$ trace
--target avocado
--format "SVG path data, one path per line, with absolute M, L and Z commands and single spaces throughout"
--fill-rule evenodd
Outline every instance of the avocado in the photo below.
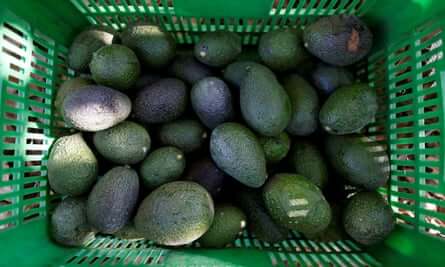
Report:
M 196 183 L 188 181 L 177 181 L 165 184 L 152 191 L 144 200 L 139 207 L 135 218 L 135 222 L 136 230 L 144 235 L 146 239 L 153 240 L 156 244 L 171 246 L 178 246 L 188 244 L 198 239 L 210 228 L 214 217 L 214 206 L 213 201 L 210 195 L 203 187 Z
M 68 246 L 81 246 L 94 237 L 93 229 L 88 225 L 86 211 L 86 200 L 83 198 L 67 197 L 59 203 L 51 216 L 51 223 L 50 228 L 51 236 L 57 243 Z
M 174 57 L 176 52 L 176 45 L 175 41 L 171 35 L 161 30 L 160 26 L 141 23 L 138 23 L 128 26 L 123 30 L 120 36 L 122 43 L 132 49 L 136 54 L 142 65 L 150 69 L 158 69 L 166 67 Z
M 288 134 L 283 131 L 279 136 L 275 137 L 259 137 L 259 141 L 263 148 L 265 155 L 267 163 L 276 163 L 282 160 L 287 155 L 290 148 L 290 140 Z
M 130 220 L 136 208 L 139 191 L 139 178 L 136 172 L 128 167 L 114 167 L 107 172 L 102 178 L 100 178 L 93 188 L 88 197 L 87 206 L 87 216 L 89 224 L 102 233 L 111 234 L 116 232 L 125 226 Z
M 224 183 L 227 178 L 224 172 L 219 169 L 213 161 L 209 158 L 201 158 L 192 163 L 188 170 L 186 176 L 185 174 L 186 179 L 197 183 L 204 187 L 211 195 L 214 199 L 219 196 L 224 185 Z
M 135 241 L 144 239 L 143 235 L 137 231 L 135 227 L 134 222 L 130 222 L 122 228 L 113 234 L 115 236 L 121 239 Z
M 208 135 L 204 127 L 198 121 L 194 120 L 179 120 L 173 122 L 167 123 L 161 126 L 159 132 L 160 141 L 163 145 L 167 145 L 174 146 L 178 148 L 185 153 L 189 153 L 197 150 L 203 147 L 204 143 L 207 139 Z
M 94 135 L 94 144 L 99 153 L 107 159 L 115 163 L 122 164 L 135 164 L 144 159 L 151 146 L 151 139 L 146 129 L 142 126 L 136 123 L 129 121 L 125 121 L 108 129 L 96 132 Z
M 346 134 L 357 133 L 374 120 L 378 109 L 378 105 L 376 92 L 367 85 L 359 83 L 338 88 L 335 92 L 331 94 L 321 108 L 319 117 L 321 125 L 328 133 L 341 135 Z
M 266 161 L 263 149 L 256 136 L 246 127 L 240 124 L 228 122 L 220 125 L 212 131 L 210 139 L 210 149 L 211 157 L 219 168 L 226 173 L 242 183 L 250 187 L 259 187 L 263 185 L 267 178 L 266 167 Z
M 149 86 L 143 88 L 137 95 L 133 103 L 134 105 L 134 113 L 137 119 L 141 122 L 151 124 L 168 122 L 174 120 L 183 114 L 187 106 L 188 100 L 188 93 L 185 84 L 180 80 L 172 78 L 166 78 L 160 80 Z
M 143 161 L 141 165 L 140 170 L 141 179 L 145 187 L 149 189 L 153 189 L 158 187 L 163 184 L 176 180 L 180 178 L 185 168 L 186 163 L 184 154 L 178 149 L 174 147 L 162 147 L 155 150 L 149 154 L 147 158 Z
M 366 24 L 357 17 L 353 15 L 338 15 L 322 17 L 316 21 L 306 26 L 303 33 L 304 45 L 308 51 L 326 63 L 337 66 L 344 66 L 353 64 L 364 58 L 371 51 L 373 40 L 373 36 Z
M 290 121 L 286 129 L 289 134 L 299 136 L 307 136 L 315 132 L 318 126 L 319 105 L 319 101 L 317 93 L 311 85 L 300 76 L 295 73 L 284 78 L 283 85 L 291 101 L 292 108 Z
M 199 244 L 203 247 L 220 248 L 224 247 L 229 244 L 233 242 L 238 236 L 247 224 L 246 217 L 243 211 L 237 207 L 230 204 L 220 204 L 215 206 L 215 211 L 214 218 L 210 228 L 205 234 L 198 239 Z
M 275 175 L 268 181 L 263 189 L 263 196 L 265 205 L 269 213 L 274 220 L 281 225 L 291 230 L 295 230 L 305 234 L 314 234 L 324 231 L 328 226 L 331 220 L 331 212 L 329 204 L 324 197 L 320 189 L 308 179 L 301 175 L 286 173 L 281 173 Z
M 289 231 L 285 228 L 277 224 L 270 216 L 265 208 L 260 190 L 254 190 L 250 188 L 246 188 L 242 189 L 238 189 L 234 196 L 237 203 L 242 209 L 246 213 L 248 220 L 248 228 L 251 233 L 258 239 L 265 242 L 272 243 L 276 243 L 280 242 L 284 240 L 288 237 Z
M 327 156 L 333 168 L 351 184 L 362 187 L 368 190 L 373 190 L 385 185 L 389 178 L 390 170 L 389 159 L 383 147 L 377 143 L 373 142 L 368 138 L 363 136 L 327 136 L 325 143 L 325 147 Z
M 130 99 L 124 94 L 108 87 L 92 85 L 73 92 L 66 97 L 63 103 L 63 116 L 66 123 L 81 131 L 90 131 L 94 132 L 107 129 L 125 120 L 129 115 L 132 107 Z
M 112 44 L 113 45 L 108 45 L 101 48 L 94 53 L 89 66 L 91 71 L 92 76 L 95 82 L 101 85 L 108 86 L 119 90 L 126 91 L 132 87 L 138 78 L 140 73 L 140 64 L 134 52 L 130 49 L 122 45 Z
M 55 110 L 61 114 L 62 114 L 62 107 L 64 100 L 68 94 L 75 91 L 83 88 L 88 85 L 92 85 L 92 81 L 88 79 L 79 77 L 77 77 L 65 81 L 62 83 L 58 90 L 55 98 L 54 103 Z
M 372 245 L 382 241 L 392 232 L 395 227 L 395 217 L 390 206 L 386 202 L 381 195 L 376 192 L 359 192 L 350 199 L 343 212 L 343 224 L 346 231 L 354 240 L 363 245 Z
M 62 137 L 56 140 L 52 146 L 49 154 L 47 166 L 48 174 L 48 180 L 51 187 L 55 192 L 65 195 L 74 196 L 78 196 L 88 192 L 96 180 L 98 169 L 98 163 L 96 158 L 91 150 L 88 146 L 80 133 Z
M 301 38 L 297 31 L 293 29 L 277 29 L 262 34 L 259 41 L 258 48 L 258 53 L 265 64 L 272 69 L 276 71 L 287 71 L 295 68 L 307 57 L 306 52 L 303 46 Z
M 308 141 L 304 140 L 295 140 L 290 154 L 290 164 L 295 172 L 305 177 L 310 180 L 321 189 L 325 188 L 327 184 L 328 180 L 328 169 L 327 164 L 320 150 L 312 143 Z
M 220 79 L 216 77 L 208 77 L 201 80 L 194 85 L 191 91 L 191 100 L 192 106 L 195 112 L 205 126 L 212 129 L 219 125 L 232 119 L 234 114 L 234 110 L 232 102 L 232 95 L 227 85 Z
M 213 75 L 213 71 L 207 65 L 203 64 L 194 58 L 193 55 L 178 55 L 171 64 L 169 68 L 170 73 L 174 76 L 178 78 L 191 85 L 193 85 L 200 80 Z
M 327 96 L 331 94 L 334 90 L 341 86 L 351 85 L 354 81 L 354 77 L 352 73 L 348 70 L 346 68 L 338 67 L 331 66 L 326 64 L 320 63 L 312 73 L 311 77 L 315 86 L 319 91 L 322 95 Z
M 94 53 L 99 49 L 104 46 L 109 45 L 112 43 L 114 33 L 112 29 L 101 27 L 96 27 L 87 28 L 88 29 L 79 33 L 71 44 L 68 55 L 68 66 L 72 69 L 79 72 L 87 72 L 90 63 Z
M 241 87 L 243 81 L 247 75 L 248 72 L 250 68 L 254 67 L 259 68 L 267 68 L 262 65 L 256 62 L 252 61 L 235 61 L 227 66 L 223 71 L 223 75 L 225 80 L 231 84 L 239 88 Z
M 271 71 L 263 67 L 251 67 L 248 71 L 246 78 L 243 80 L 240 91 L 240 104 L 243 117 L 249 126 L 258 133 L 265 136 L 277 136 L 286 128 L 291 118 L 291 103 L 288 95 Z
M 233 61 L 240 54 L 242 50 L 242 46 L 241 37 L 235 33 L 226 31 L 218 31 L 214 32 L 207 32 L 203 33 L 200 39 L 196 44 L 194 48 L 194 54 L 197 60 L 209 66 L 216 67 L 223 67 Z

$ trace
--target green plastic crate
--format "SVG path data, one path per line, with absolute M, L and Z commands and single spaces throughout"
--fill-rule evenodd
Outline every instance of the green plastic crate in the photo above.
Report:
M 4 0 L 0 2 L 0 72 L 1 78 L 0 113 L 1 132 L 0 151 L 1 166 L 0 197 L 0 266 L 284 266 L 445 266 L 445 191 L 443 134 L 445 74 L 444 45 L 445 1 L 437 0 L 210 0 Z M 105 24 L 120 28 L 133 21 L 143 20 L 156 22 L 173 34 L 179 44 L 190 44 L 196 41 L 200 32 L 224 29 L 241 33 L 245 45 L 257 43 L 260 33 L 282 27 L 299 27 L 320 16 L 344 13 L 362 15 L 375 32 L 375 47 L 368 61 L 357 65 L 358 74 L 367 79 L 380 96 L 380 110 L 376 123 L 369 127 L 370 137 L 388 147 L 391 163 L 391 177 L 389 186 L 380 190 L 387 196 L 397 217 L 398 228 L 383 244 L 364 249 L 348 239 L 340 242 L 319 243 L 306 240 L 295 233 L 282 243 L 273 245 L 258 241 L 247 232 L 230 249 L 216 250 L 185 247 L 175 249 L 156 246 L 148 241 L 125 241 L 105 236 L 96 238 L 84 248 L 65 248 L 50 242 L 47 232 L 47 219 L 50 209 L 59 198 L 48 189 L 46 164 L 49 148 L 54 139 L 66 130 L 51 106 L 60 82 L 76 74 L 66 66 L 67 47 L 75 34 L 89 24 Z

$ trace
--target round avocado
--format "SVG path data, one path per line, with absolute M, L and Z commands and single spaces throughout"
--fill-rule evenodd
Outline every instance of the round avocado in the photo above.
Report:
M 382 197 L 376 192 L 359 192 L 350 199 L 343 212 L 343 224 L 346 231 L 354 240 L 363 245 L 372 245 L 382 241 L 391 233 L 395 226 L 395 218 L 391 208 Z
M 72 196 L 78 196 L 88 192 L 95 182 L 97 177 L 98 169 L 98 162 L 95 156 L 83 138 L 81 133 L 71 135 L 62 137 L 56 140 L 52 146 L 49 154 L 47 166 L 48 174 L 48 181 L 51 189 L 60 194 Z
M 135 217 L 135 222 L 136 230 L 144 235 L 144 237 L 161 245 L 174 246 L 178 246 L 188 244 L 198 239 L 210 228 L 214 217 L 214 206 L 213 201 L 210 195 L 203 187 L 196 183 L 188 181 L 176 181 L 170 183 L 164 184 L 153 191 L 144 199 L 139 208 Z
M 136 164 L 144 159 L 151 147 L 151 139 L 146 129 L 142 126 L 136 123 L 128 121 L 125 121 L 108 129 L 96 132 L 93 138 L 94 144 L 99 153 L 107 159 L 118 164 Z
M 200 39 L 196 44 L 194 48 L 194 54 L 196 59 L 205 64 L 214 67 L 223 67 L 231 62 L 241 53 L 242 49 L 242 45 L 241 38 L 236 33 L 225 31 L 218 31 L 214 32 L 206 32 L 202 35 Z
M 381 144 L 372 141 L 368 138 L 364 136 L 359 136 L 353 135 L 347 136 L 331 135 L 326 138 L 325 145 L 326 155 L 332 166 L 343 178 L 351 184 L 370 190 L 375 190 L 386 184 L 390 176 L 390 167 L 389 158 L 384 148 Z
M 246 127 L 240 124 L 228 122 L 220 125 L 213 130 L 210 139 L 210 153 L 213 160 L 220 169 L 240 182 L 250 187 L 261 187 L 267 179 L 266 165 L 266 161 L 263 149 L 256 136 Z
M 132 50 L 125 46 L 116 44 L 108 45 L 101 48 L 95 52 L 89 66 L 94 80 L 101 85 L 108 86 L 119 90 L 126 91 L 131 88 L 138 78 L 140 73 L 140 65 L 138 59 Z
M 230 90 L 224 81 L 216 77 L 207 77 L 197 82 L 193 87 L 191 91 L 191 103 L 195 112 L 204 125 L 209 128 L 212 129 L 221 124 L 232 119 L 234 114 L 234 110 L 232 102 L 232 96 Z
M 324 197 L 320 189 L 308 179 L 300 175 L 285 173 L 275 175 L 268 181 L 263 189 L 263 197 L 265 205 L 269 213 L 276 222 L 289 229 L 298 231 L 304 234 L 313 234 L 321 232 L 327 228 L 331 220 L 331 212 L 329 204 Z
M 77 90 L 68 95 L 63 102 L 63 116 L 66 123 L 81 131 L 90 131 L 95 132 L 109 128 L 123 121 L 129 116 L 132 107 L 130 99 L 124 94 L 116 90 L 103 86 L 90 85 L 81 90 Z
M 204 144 L 207 139 L 208 135 L 204 127 L 198 121 L 194 120 L 179 120 L 173 122 L 167 123 L 161 126 L 159 133 L 160 140 L 162 144 L 167 145 L 174 146 L 178 148 L 185 153 L 189 153 L 197 150 L 201 148 Z
M 68 246 L 81 246 L 94 237 L 93 229 L 88 225 L 86 211 L 86 199 L 80 198 L 67 197 L 60 202 L 51 216 L 51 223 L 50 228 L 51 236 L 57 243 Z
M 180 178 L 185 168 L 185 157 L 183 153 L 179 149 L 169 146 L 171 147 L 162 147 L 151 152 L 148 156 L 142 163 L 140 169 L 141 178 L 143 183 L 145 187 L 149 189 L 153 189 L 158 187 L 163 184 L 176 180 Z
M 331 134 L 343 135 L 346 134 L 357 133 L 374 120 L 378 109 L 378 105 L 376 92 L 366 84 L 359 83 L 338 88 L 335 92 L 330 95 L 323 105 L 320 111 L 319 118 L 321 124 L 324 130 Z
M 328 16 L 319 18 L 318 20 L 306 26 L 303 33 L 304 45 L 308 51 L 326 63 L 337 66 L 345 66 L 353 64 L 364 58 L 371 51 L 373 40 L 373 36 L 366 24 L 356 16 L 352 15 L 337 15 L 335 16 Z
M 258 53 L 265 64 L 272 69 L 276 71 L 284 71 L 296 68 L 306 57 L 306 52 L 303 47 L 301 39 L 297 31 L 292 29 L 277 29 L 262 34 L 259 41 L 258 48 Z
M 120 36 L 122 44 L 126 45 L 134 51 L 144 67 L 151 69 L 159 69 L 167 66 L 176 54 L 176 45 L 175 41 L 171 35 L 161 30 L 160 26 L 141 23 L 130 25 L 123 30 Z
M 134 101 L 134 113 L 136 118 L 143 123 L 152 124 L 169 122 L 176 119 L 182 115 L 186 109 L 188 101 L 188 93 L 185 84 L 180 80 L 172 78 L 165 78 L 167 79 L 162 79 L 149 86 L 145 87 L 139 91 Z
M 139 178 L 136 172 L 128 167 L 114 167 L 107 172 L 103 177 L 99 179 L 88 196 L 87 207 L 87 216 L 89 224 L 102 233 L 111 234 L 116 232 L 125 226 L 130 220 L 136 208 L 139 192 Z
M 236 207 L 232 205 L 228 204 L 220 204 L 215 206 L 215 211 L 214 218 L 211 226 L 207 232 L 198 240 L 199 244 L 203 247 L 209 247 L 220 248 L 225 246 L 233 242 L 238 236 L 245 227 L 247 223 L 245 215 L 243 211 Z

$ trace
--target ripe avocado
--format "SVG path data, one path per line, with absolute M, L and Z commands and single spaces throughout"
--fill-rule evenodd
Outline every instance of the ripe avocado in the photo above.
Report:
M 135 222 L 136 230 L 144 235 L 144 237 L 161 245 L 174 246 L 184 245 L 193 242 L 202 236 L 211 226 L 214 216 L 214 206 L 213 201 L 210 195 L 203 187 L 196 183 L 188 181 L 175 181 L 161 186 L 153 191 L 144 199 L 139 208 L 135 217 Z
M 94 237 L 93 229 L 88 225 L 86 211 L 86 200 L 82 198 L 67 197 L 58 204 L 51 217 L 51 236 L 57 243 L 68 246 L 81 246 Z
M 164 78 L 153 84 L 142 89 L 137 95 L 134 101 L 134 113 L 137 119 L 141 122 L 151 124 L 168 122 L 174 120 L 183 114 L 186 108 L 188 101 L 188 93 L 185 84 L 180 80 L 173 78 Z
M 242 49 L 242 44 L 240 36 L 232 32 L 224 31 L 219 31 L 215 32 L 207 32 L 202 35 L 199 41 L 194 48 L 194 54 L 197 59 L 201 62 L 207 65 L 214 67 L 223 67 L 231 62 L 241 53 Z
M 291 151 L 290 158 L 290 163 L 292 167 L 296 173 L 301 175 L 312 181 L 317 186 L 322 189 L 327 185 L 328 179 L 328 169 L 327 164 L 321 152 L 314 144 L 308 141 L 302 140 L 295 140 Z
M 94 135 L 94 144 L 99 153 L 107 159 L 116 163 L 123 164 L 135 164 L 144 159 L 151 146 L 151 139 L 146 129 L 139 124 L 129 121 L 125 121 L 108 129 L 97 132 Z
M 348 70 L 346 68 L 336 67 L 325 64 L 320 63 L 312 73 L 312 79 L 316 88 L 318 88 L 320 93 L 325 96 L 329 95 L 336 89 L 341 86 L 351 85 L 354 80 L 353 74 Z
M 122 43 L 132 49 L 136 54 L 143 66 L 144 66 L 150 69 L 159 69 L 167 66 L 171 61 L 175 55 L 176 51 L 176 43 L 172 36 L 168 33 L 162 31 L 159 26 L 140 23 L 130 25 L 124 29 L 120 36 Z
M 284 71 L 296 68 L 306 57 L 306 52 L 302 44 L 301 38 L 297 31 L 292 29 L 277 29 L 262 34 L 259 41 L 258 48 L 258 53 L 265 64 L 272 69 L 276 71 Z
M 232 102 L 232 96 L 229 88 L 222 80 L 216 77 L 208 77 L 201 80 L 194 85 L 191 91 L 191 100 L 192 106 L 195 112 L 205 126 L 212 129 L 219 125 L 232 119 L 233 117 L 234 110 Z
M 212 76 L 213 72 L 212 69 L 198 61 L 191 55 L 178 55 L 173 62 L 169 68 L 170 73 L 171 73 L 176 77 L 191 85 L 193 85 L 200 80 L 206 78 Z
M 378 105 L 376 92 L 371 88 L 368 85 L 359 83 L 338 88 L 334 93 L 332 93 L 323 105 L 320 111 L 319 119 L 321 124 L 326 131 L 332 134 L 349 134 L 358 132 L 374 120 L 378 109 Z
M 83 88 L 82 90 L 77 90 L 66 96 L 66 97 L 63 103 L 63 116 L 66 123 L 79 130 L 86 131 L 100 131 L 111 127 L 123 121 L 129 116 L 131 109 L 131 101 L 126 95 L 116 90 L 103 86 L 92 85 Z
M 327 156 L 333 168 L 349 182 L 354 185 L 362 187 L 368 190 L 374 190 L 381 186 L 385 185 L 389 178 L 390 170 L 389 160 L 388 156 L 381 145 L 371 141 L 369 138 L 360 136 L 331 136 L 326 137 L 325 147 Z
M 376 192 L 360 192 L 353 196 L 349 201 L 344 210 L 343 217 L 343 224 L 346 231 L 354 240 L 363 245 L 372 245 L 382 241 L 391 233 L 395 226 L 395 218 L 391 208 L 382 197 Z
M 317 93 L 313 87 L 301 77 L 297 74 L 293 74 L 285 77 L 283 85 L 290 99 L 292 107 L 291 118 L 289 123 L 286 129 L 289 134 L 300 136 L 306 136 L 311 134 L 316 131 L 318 125 L 319 105 L 319 101 Z
M 204 127 L 198 121 L 194 120 L 180 120 L 168 123 L 161 126 L 159 133 L 160 140 L 163 145 L 167 145 L 174 146 L 178 148 L 185 153 L 189 153 L 197 150 L 201 148 L 204 144 L 205 140 L 207 140 L 208 135 Z
M 112 44 L 113 45 L 108 45 L 101 48 L 95 52 L 89 65 L 93 78 L 98 84 L 115 88 L 119 90 L 126 91 L 131 88 L 138 78 L 140 73 L 140 65 L 136 56 L 132 50 L 122 45 Z
M 275 137 L 265 137 L 263 136 L 259 137 L 259 141 L 261 144 L 263 148 L 267 162 L 270 163 L 276 163 L 280 161 L 284 158 L 286 157 L 290 148 L 290 140 L 288 134 L 284 132 L 282 132 L 279 136 Z
M 137 79 L 133 86 L 133 90 L 130 91 L 132 92 L 136 92 L 143 89 L 144 88 L 153 84 L 162 79 L 162 77 L 160 74 L 154 73 L 144 73 Z
M 94 228 L 103 233 L 111 234 L 116 232 L 125 226 L 130 220 L 136 208 L 139 191 L 139 178 L 136 172 L 128 167 L 116 167 L 111 169 L 101 178 L 98 181 L 93 188 L 88 197 L 87 206 L 87 213 L 88 221 Z
M 185 176 L 187 180 L 193 181 L 199 184 L 205 188 L 211 195 L 214 199 L 219 196 L 224 185 L 224 183 L 227 178 L 226 174 L 216 166 L 216 164 L 209 158 L 202 158 L 192 163 Z
M 324 197 L 320 189 L 308 179 L 300 175 L 285 173 L 275 175 L 268 181 L 263 189 L 263 194 L 264 202 L 269 213 L 273 219 L 283 226 L 291 230 L 295 230 L 305 234 L 314 234 L 324 231 L 328 226 L 331 220 L 331 212 L 329 204 Z
M 211 134 L 210 143 L 210 152 L 212 158 L 218 167 L 226 173 L 247 186 L 254 187 L 259 187 L 263 185 L 267 178 L 266 167 L 266 162 L 264 152 L 256 136 L 246 127 L 237 123 L 224 123 L 215 128 Z
M 91 61 L 94 52 L 95 52 L 102 47 L 111 44 L 115 33 L 112 29 L 101 27 L 95 26 L 83 31 L 76 36 L 70 47 L 68 57 L 68 63 L 69 67 L 77 71 L 82 72 L 88 72 L 88 66 Z
M 260 190 L 254 190 L 250 188 L 244 188 L 237 191 L 234 195 L 235 199 L 237 203 L 243 210 L 246 214 L 248 219 L 248 228 L 250 232 L 254 234 L 256 238 L 262 241 L 270 243 L 276 243 L 285 240 L 289 234 L 289 230 L 279 225 L 271 218 L 266 209 L 264 205 Z
M 215 211 L 214 218 L 211 226 L 207 232 L 198 240 L 199 244 L 203 247 L 221 248 L 233 242 L 238 236 L 247 224 L 246 217 L 243 211 L 237 207 L 230 204 L 220 204 L 215 206 Z
M 184 154 L 178 149 L 174 147 L 162 147 L 149 154 L 147 158 L 143 161 L 141 165 L 140 170 L 141 179 L 145 187 L 149 189 L 153 189 L 158 187 L 163 184 L 176 180 L 180 178 L 185 168 L 186 163 Z
M 330 16 L 322 17 L 313 23 L 305 27 L 303 36 L 304 44 L 308 51 L 319 58 L 323 61 L 329 64 L 339 66 L 344 66 L 354 64 L 366 56 L 371 51 L 373 36 L 366 24 L 357 17 L 352 15 L 339 15 L 335 16 Z
M 48 180 L 51 187 L 55 192 L 65 195 L 74 196 L 78 196 L 88 192 L 96 180 L 98 169 L 98 163 L 96 158 L 93 153 L 84 140 L 81 134 L 77 133 L 72 135 L 61 137 L 54 142 L 50 151 L 47 165 L 48 173 Z
M 288 95 L 271 71 L 263 67 L 251 67 L 248 71 L 246 78 L 243 80 L 240 91 L 240 100 L 241 112 L 248 125 L 254 130 L 260 134 L 266 136 L 277 136 L 287 127 L 291 117 L 291 103 Z
M 75 91 L 83 88 L 88 85 L 89 85 L 93 84 L 91 80 L 79 77 L 77 77 L 64 81 L 57 92 L 54 102 L 54 106 L 56 111 L 62 114 L 62 107 L 64 100 L 68 94 Z

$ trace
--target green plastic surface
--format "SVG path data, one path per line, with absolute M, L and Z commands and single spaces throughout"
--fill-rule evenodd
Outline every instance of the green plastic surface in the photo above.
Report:
M 16 0 L 0 2 L 0 75 L 1 83 L 0 106 L 0 162 L 0 239 L 2 246 L 0 253 L 0 266 L 122 266 L 344 266 L 443 266 L 445 261 L 445 190 L 443 133 L 445 74 L 444 49 L 444 18 L 445 2 L 438 0 L 243 0 L 70 0 Z M 375 34 L 376 45 L 368 61 L 357 64 L 358 74 L 369 82 L 379 95 L 380 108 L 376 122 L 368 127 L 369 136 L 386 147 L 390 153 L 391 169 L 390 185 L 380 190 L 390 201 L 399 225 L 394 233 L 382 244 L 369 248 L 361 248 L 349 240 L 327 243 L 309 241 L 293 233 L 285 242 L 273 245 L 258 241 L 246 232 L 230 249 L 212 250 L 190 247 L 172 248 L 158 247 L 148 241 L 126 241 L 101 235 L 81 249 L 61 247 L 50 241 L 47 232 L 47 221 L 50 210 L 59 199 L 48 189 L 46 164 L 49 148 L 55 138 L 67 131 L 52 106 L 56 91 L 62 81 L 76 74 L 65 66 L 67 49 L 75 33 L 89 24 L 104 24 L 119 29 L 132 22 L 143 20 L 157 23 L 172 33 L 179 44 L 190 44 L 197 41 L 201 32 L 226 29 L 241 34 L 245 45 L 257 43 L 260 34 L 281 27 L 300 27 L 320 16 L 343 13 L 363 16 Z

